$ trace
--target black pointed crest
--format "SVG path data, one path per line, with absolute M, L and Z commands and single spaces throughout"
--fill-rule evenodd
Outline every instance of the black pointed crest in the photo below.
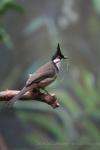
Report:
M 57 51 L 56 52 L 52 58 L 52 60 L 57 59 L 55 58 L 65 59 L 64 55 L 61 53 L 61 51 L 59 43 L 58 43 L 57 47 Z

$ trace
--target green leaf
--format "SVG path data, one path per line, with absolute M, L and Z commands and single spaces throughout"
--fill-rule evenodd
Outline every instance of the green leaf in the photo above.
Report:
M 7 47 L 8 48 L 12 48 L 13 46 L 13 44 L 11 40 L 9 35 L 7 33 L 3 28 L 0 28 L 0 42 L 4 43 Z
M 14 1 L 10 0 L 5 0 L 7 1 L 1 1 L 0 4 L 0 13 L 1 15 L 5 13 L 9 10 L 14 10 L 20 13 L 24 11 L 24 8 L 20 5 L 18 4 Z

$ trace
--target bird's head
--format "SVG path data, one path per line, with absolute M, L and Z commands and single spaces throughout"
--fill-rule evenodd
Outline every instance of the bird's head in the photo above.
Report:
M 59 43 L 58 42 L 57 49 L 57 50 L 55 54 L 53 55 L 52 60 L 53 61 L 57 59 L 61 60 L 64 59 L 68 59 L 68 57 L 66 57 L 62 54 Z

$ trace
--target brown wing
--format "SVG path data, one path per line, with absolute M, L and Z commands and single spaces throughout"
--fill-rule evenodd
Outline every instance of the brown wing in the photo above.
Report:
M 34 73 L 27 81 L 26 84 L 27 87 L 34 83 L 38 83 L 46 78 L 51 78 L 56 75 L 54 70 L 52 69 L 47 70 L 45 72 L 45 69 L 43 73 L 43 71 L 39 73 L 39 72 Z

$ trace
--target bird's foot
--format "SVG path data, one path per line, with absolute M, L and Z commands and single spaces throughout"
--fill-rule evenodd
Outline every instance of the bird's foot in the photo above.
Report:
M 40 89 L 46 93 L 46 94 L 50 95 L 48 91 L 44 88 L 42 88 Z

